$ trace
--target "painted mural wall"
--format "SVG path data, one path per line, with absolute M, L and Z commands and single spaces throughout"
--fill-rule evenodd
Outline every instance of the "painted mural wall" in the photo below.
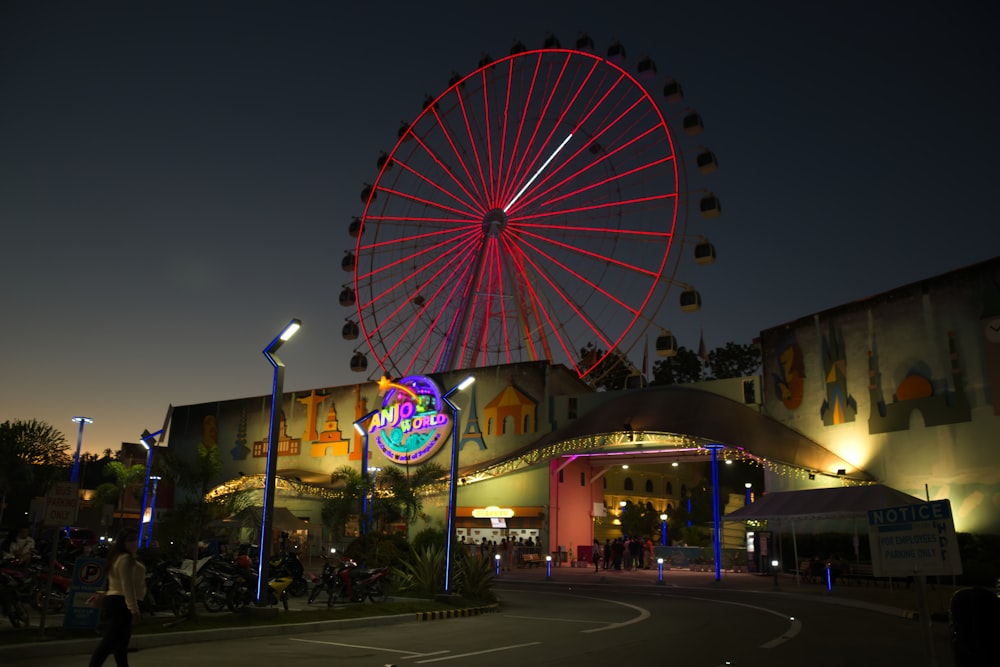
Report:
M 1000 533 L 1000 273 L 999 258 L 763 331 L 761 337 L 765 385 L 764 413 L 811 438 L 891 486 L 921 498 L 951 499 L 959 531 Z M 800 481 L 780 477 L 767 480 L 770 491 L 802 486 Z
M 404 419 L 423 439 L 419 445 L 411 444 L 412 466 L 431 461 L 446 468 L 450 467 L 451 413 L 440 401 L 440 393 L 459 384 L 470 372 L 444 374 L 430 378 L 437 387 L 438 395 L 420 399 L 419 414 L 410 414 L 397 397 L 408 388 L 399 388 L 399 382 L 373 382 L 341 387 L 331 387 L 286 393 L 281 404 L 278 450 L 278 473 L 308 483 L 326 483 L 331 472 L 348 464 L 360 470 L 365 439 L 354 430 L 354 422 L 371 415 L 364 423 L 369 431 L 369 468 L 411 464 L 411 460 L 386 445 L 402 431 Z M 551 394 L 587 391 L 569 370 L 542 363 L 524 363 L 471 371 L 477 380 L 468 388 L 452 395 L 450 400 L 460 408 L 458 443 L 461 467 L 488 462 L 529 444 L 554 427 L 549 412 Z M 270 411 L 270 395 L 174 407 L 168 444 L 173 451 L 194 452 L 199 445 L 218 449 L 223 466 L 219 482 L 265 472 Z M 515 475 L 504 484 L 513 485 L 518 497 L 531 497 L 531 504 L 544 505 L 548 495 L 547 486 L 538 487 L 537 477 L 530 488 L 516 489 L 519 480 L 528 478 Z M 497 490 L 486 484 L 460 489 L 459 505 L 480 502 L 480 496 L 496 498 Z M 444 503 L 429 500 L 424 511 L 444 517 Z M 428 450 L 420 461 L 414 456 L 422 449 Z

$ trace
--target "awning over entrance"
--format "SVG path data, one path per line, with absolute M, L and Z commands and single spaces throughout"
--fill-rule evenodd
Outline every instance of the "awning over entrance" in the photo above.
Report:
M 834 519 L 864 517 L 868 510 L 919 503 L 924 501 L 887 486 L 872 485 L 804 490 L 768 493 L 755 502 L 723 516 L 723 521 L 769 520 L 780 519 Z
M 753 455 L 804 469 L 830 473 L 843 469 L 849 478 L 874 481 L 872 476 L 807 437 L 743 404 L 710 392 L 681 386 L 657 386 L 635 391 L 623 392 L 533 444 L 534 449 L 543 449 L 549 445 L 578 441 L 583 448 L 597 434 L 621 430 L 625 424 L 634 432 L 637 441 L 648 436 L 647 449 L 665 434 L 673 434 L 694 444 L 717 443 L 745 449 Z M 617 446 L 642 453 L 641 443 L 625 442 Z

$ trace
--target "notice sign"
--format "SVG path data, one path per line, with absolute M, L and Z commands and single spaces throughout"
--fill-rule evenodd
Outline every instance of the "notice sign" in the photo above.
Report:
M 949 500 L 929 502 L 868 511 L 869 538 L 872 557 L 873 573 L 876 577 L 961 574 L 962 570 Z
M 43 517 L 43 524 L 47 526 L 70 526 L 76 523 L 78 507 L 78 484 L 70 482 L 60 482 L 54 484 L 46 495 L 45 500 L 45 509 Z

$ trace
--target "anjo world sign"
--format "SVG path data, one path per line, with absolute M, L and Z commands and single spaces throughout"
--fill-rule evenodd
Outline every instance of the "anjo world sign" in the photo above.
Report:
M 383 397 L 381 409 L 372 416 L 367 426 L 368 437 L 373 437 L 378 447 L 388 459 L 400 464 L 418 463 L 427 459 L 437 452 L 450 432 L 452 419 L 442 411 L 443 404 L 439 387 L 431 379 L 424 376 L 411 376 L 394 381 L 384 377 L 379 382 L 379 389 Z

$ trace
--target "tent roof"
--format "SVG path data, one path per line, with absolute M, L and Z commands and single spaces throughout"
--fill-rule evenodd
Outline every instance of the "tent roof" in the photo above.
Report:
M 866 516 L 867 510 L 921 503 L 920 499 L 884 485 L 872 485 L 816 489 L 768 493 L 753 503 L 723 516 L 723 521 L 734 521 L 780 519 L 826 519 L 849 518 Z
M 286 531 L 309 530 L 310 524 L 301 520 L 284 507 L 273 507 L 273 529 Z M 252 524 L 260 527 L 263 508 L 262 506 L 250 506 L 224 520 L 224 523 L 231 523 Z

